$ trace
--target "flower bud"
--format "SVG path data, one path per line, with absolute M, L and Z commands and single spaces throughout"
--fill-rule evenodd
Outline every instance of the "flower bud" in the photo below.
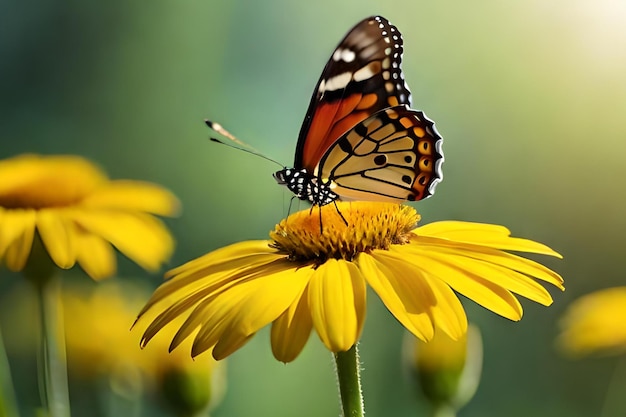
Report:
M 407 333 L 404 349 L 405 364 L 409 367 L 411 376 L 418 381 L 421 392 L 436 410 L 451 410 L 452 415 L 469 401 L 473 396 L 479 384 L 482 365 L 482 343 L 480 333 L 477 327 L 470 325 L 466 334 L 458 340 L 454 340 L 442 331 L 436 331 L 433 339 L 428 342 L 424 342 Z

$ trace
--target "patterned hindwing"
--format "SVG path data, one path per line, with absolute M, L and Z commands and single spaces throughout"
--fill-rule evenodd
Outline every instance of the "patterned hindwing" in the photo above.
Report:
M 297 169 L 306 168 L 311 173 L 329 147 L 343 134 L 356 125 L 382 109 L 404 104 L 410 105 L 410 92 L 404 80 L 401 65 L 403 42 L 400 32 L 383 17 L 375 16 L 363 20 L 350 30 L 334 51 L 324 69 L 315 89 L 299 135 L 294 164 Z
M 397 202 L 421 200 L 433 194 L 436 186 L 442 179 L 442 165 L 443 161 L 442 144 L 443 140 L 435 128 L 434 123 L 421 112 L 410 109 L 406 106 L 396 106 L 378 112 L 342 135 L 323 157 L 315 173 L 324 183 L 328 183 L 341 200 L 367 200 Z

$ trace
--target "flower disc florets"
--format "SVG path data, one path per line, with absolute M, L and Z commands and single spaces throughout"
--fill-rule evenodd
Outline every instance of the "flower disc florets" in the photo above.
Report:
M 342 202 L 335 205 L 315 207 L 310 211 L 299 211 L 280 222 L 270 234 L 273 241 L 272 246 L 287 253 L 292 260 L 303 261 L 314 261 L 320 264 L 329 259 L 342 259 L 350 261 L 359 253 L 368 252 L 374 249 L 387 249 L 393 244 L 403 244 L 408 242 L 412 230 L 417 226 L 420 216 L 412 207 L 398 204 L 363 202 Z

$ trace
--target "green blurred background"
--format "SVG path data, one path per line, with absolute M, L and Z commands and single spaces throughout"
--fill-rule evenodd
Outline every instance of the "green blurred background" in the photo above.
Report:
M 170 267 L 234 241 L 262 238 L 286 212 L 290 195 L 270 177 L 277 167 L 264 160 L 211 143 L 203 118 L 210 117 L 274 159 L 291 165 L 297 136 L 314 86 L 334 46 L 354 23 L 371 14 L 382 14 L 399 27 L 405 38 L 404 71 L 413 95 L 414 107 L 425 111 L 445 138 L 444 180 L 434 197 L 416 205 L 426 223 L 447 218 L 507 225 L 516 235 L 544 242 L 563 254 L 566 260 L 541 259 L 565 277 L 567 292 L 552 291 L 556 301 L 550 309 L 524 301 L 525 318 L 514 324 L 464 300 L 470 318 L 483 332 L 485 351 L 483 379 L 474 399 L 460 416 L 561 416 L 578 417 L 600 415 L 616 358 L 573 361 L 561 358 L 554 346 L 558 318 L 571 300 L 591 290 L 624 283 L 624 265 L 626 192 L 623 185 L 626 172 L 626 4 L 622 0 L 436 1 L 319 0 L 315 2 L 227 0 L 126 2 L 67 1 L 63 2 L 0 0 L 0 158 L 25 152 L 80 154 L 103 166 L 112 178 L 144 179 L 166 185 L 183 201 L 183 216 L 167 221 L 179 243 Z M 273 359 L 266 330 L 230 358 L 227 396 L 212 416 L 326 416 L 339 414 L 331 357 L 314 335 L 297 361 L 284 366 Z M 361 347 L 367 415 L 426 416 L 405 377 L 399 360 L 403 329 L 372 296 Z M 33 365 L 18 361 L 16 375 L 20 402 L 27 417 L 37 399 Z M 93 407 L 86 398 L 75 398 L 74 415 L 94 415 Z M 1 289 L 8 292 L 20 278 L 3 270 Z M 122 262 L 120 276 L 142 274 L 136 266 Z M 161 276 L 143 278 L 156 287 Z

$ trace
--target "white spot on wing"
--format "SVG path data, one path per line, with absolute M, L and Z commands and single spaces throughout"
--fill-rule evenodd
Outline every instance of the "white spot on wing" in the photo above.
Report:
M 363 67 L 354 73 L 353 78 L 357 82 L 368 79 L 375 75 L 375 73 L 372 69 L 372 66 L 376 63 L 371 63 L 364 67 Z
M 348 72 L 343 73 L 330 78 L 321 83 L 320 84 L 320 91 L 333 91 L 341 89 L 346 87 L 346 85 L 350 82 L 352 78 L 352 74 Z M 324 87 L 322 90 L 322 83 Z
M 356 55 L 354 51 L 348 49 L 344 49 L 341 54 L 341 56 L 342 60 L 348 63 L 353 61 L 355 59 Z
M 356 53 L 349 49 L 345 49 L 339 48 L 333 53 L 332 57 L 333 61 L 337 62 L 339 61 L 343 61 L 348 63 L 353 61 L 356 57 Z

